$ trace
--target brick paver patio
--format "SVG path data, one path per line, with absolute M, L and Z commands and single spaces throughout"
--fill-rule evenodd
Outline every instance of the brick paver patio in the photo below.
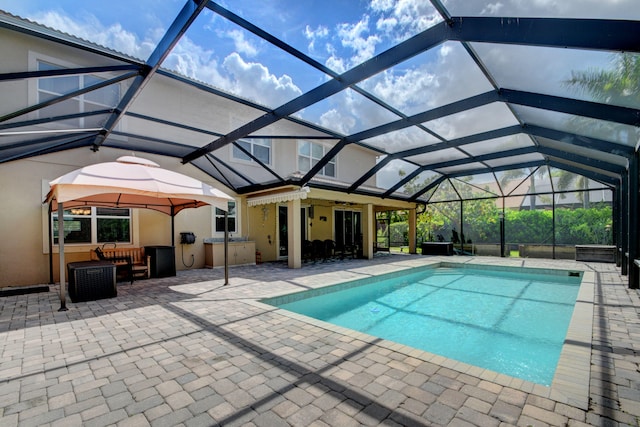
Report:
M 534 267 L 579 269 L 593 273 L 592 293 L 582 305 L 593 315 L 591 339 L 572 339 L 571 347 L 590 356 L 591 363 L 575 386 L 578 394 L 584 389 L 584 403 L 574 403 L 558 391 L 566 380 L 559 380 L 551 387 L 544 387 L 358 333 L 283 312 L 257 301 L 264 298 L 439 261 L 439 258 L 408 255 L 388 255 L 369 260 L 349 260 L 305 265 L 298 271 L 277 263 L 230 268 L 230 286 L 223 286 L 222 269 L 183 271 L 177 277 L 118 284 L 118 298 L 68 304 L 70 311 L 60 312 L 56 286 L 50 292 L 0 297 L 0 426 L 175 426 L 243 425 L 262 426 L 341 426 L 374 425 L 527 426 L 640 425 L 640 292 L 627 289 L 626 280 L 612 264 L 522 259 L 448 257 L 446 261 Z M 566 351 L 567 369 L 571 370 L 572 351 Z

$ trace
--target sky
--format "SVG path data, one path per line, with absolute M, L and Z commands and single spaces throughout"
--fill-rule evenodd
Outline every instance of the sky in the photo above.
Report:
M 428 0 L 221 0 L 219 4 L 266 31 L 339 74 L 404 40 L 441 22 L 442 18 Z M 209 10 L 204 10 L 161 66 L 273 109 L 327 81 L 327 75 L 287 54 Z M 145 61 L 187 0 L 121 0 L 99 1 L 55 0 L 0 0 L 0 9 L 91 41 Z M 360 86 L 407 116 L 487 91 L 493 88 L 460 43 L 447 42 L 362 82 Z M 612 54 L 598 52 L 483 44 L 474 43 L 473 48 L 502 87 L 584 98 L 585 94 L 573 92 L 565 84 L 575 66 L 598 69 L 611 67 Z M 640 19 L 639 0 L 442 0 L 453 16 L 509 16 Z M 347 135 L 400 118 L 349 89 L 298 112 L 299 117 Z M 491 105 L 425 124 L 444 138 L 454 138 L 518 122 L 505 108 Z M 392 152 L 437 140 L 422 132 L 405 131 L 388 138 L 378 138 L 370 143 Z

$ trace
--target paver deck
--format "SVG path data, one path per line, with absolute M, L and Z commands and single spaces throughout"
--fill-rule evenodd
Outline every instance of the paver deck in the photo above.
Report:
M 305 265 L 296 271 L 276 263 L 230 268 L 230 285 L 223 286 L 223 269 L 182 271 L 175 277 L 118 284 L 118 298 L 68 304 L 69 311 L 60 312 L 56 286 L 49 292 L 0 298 L 0 426 L 103 426 L 174 426 L 244 425 L 263 426 L 325 426 L 378 425 L 523 426 L 640 425 L 640 292 L 626 287 L 626 279 L 613 264 L 547 260 L 387 255 L 368 260 L 349 260 Z M 544 387 L 296 315 L 260 303 L 259 299 L 436 262 L 441 260 L 496 265 L 575 269 L 590 272 L 591 286 L 581 289 L 580 316 L 574 316 L 572 327 L 553 386 Z

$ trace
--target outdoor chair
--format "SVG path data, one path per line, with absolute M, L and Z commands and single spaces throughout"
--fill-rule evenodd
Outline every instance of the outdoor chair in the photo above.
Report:
M 325 245 L 323 241 L 318 239 L 312 241 L 312 257 L 314 261 L 325 258 Z
M 311 241 L 305 239 L 302 243 L 302 259 L 305 260 L 311 260 L 313 257 L 313 245 Z
M 336 245 L 334 241 L 330 239 L 326 239 L 324 242 L 324 260 L 328 260 L 328 259 L 333 257 L 335 253 L 335 251 Z

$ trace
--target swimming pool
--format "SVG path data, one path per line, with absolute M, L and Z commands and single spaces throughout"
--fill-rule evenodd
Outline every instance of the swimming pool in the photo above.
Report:
M 548 386 L 553 378 L 581 282 L 581 272 L 551 271 L 529 269 L 525 272 L 508 269 L 495 270 L 456 267 L 411 269 L 408 273 L 385 275 L 262 301 L 294 312 L 467 363 Z

